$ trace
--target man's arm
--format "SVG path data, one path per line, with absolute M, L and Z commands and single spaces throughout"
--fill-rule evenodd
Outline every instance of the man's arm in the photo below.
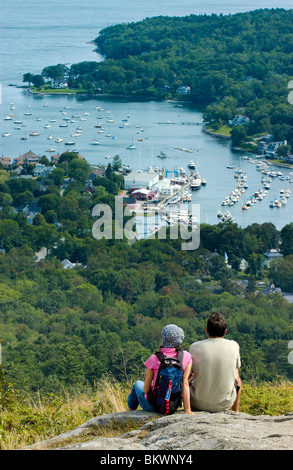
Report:
M 189 379 L 189 377 L 191 373 L 192 364 L 191 363 L 186 366 L 186 367 L 184 371 L 183 378 L 183 398 L 184 410 L 185 414 L 193 414 L 192 410 L 191 412 L 190 399 Z

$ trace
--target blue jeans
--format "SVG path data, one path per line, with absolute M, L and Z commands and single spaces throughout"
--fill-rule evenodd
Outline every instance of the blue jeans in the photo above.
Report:
M 132 410 L 136 410 L 139 404 L 143 410 L 146 411 L 155 411 L 151 404 L 146 400 L 145 396 L 145 392 L 143 391 L 144 383 L 143 381 L 139 380 L 137 380 L 133 386 L 127 400 L 128 407 Z

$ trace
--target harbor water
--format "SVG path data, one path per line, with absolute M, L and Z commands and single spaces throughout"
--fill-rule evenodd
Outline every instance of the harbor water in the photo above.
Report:
M 50 157 L 68 150 L 76 150 L 91 164 L 108 164 L 116 154 L 120 156 L 123 163 L 136 170 L 148 171 L 149 167 L 165 168 L 169 177 L 182 167 L 188 172 L 188 161 L 193 160 L 197 169 L 208 183 L 192 193 L 192 203 L 200 205 L 200 221 L 212 224 L 220 222 L 217 216 L 219 210 L 230 212 L 235 222 L 244 227 L 253 223 L 272 222 L 279 229 L 293 220 L 293 179 L 292 170 L 271 166 L 270 170 L 279 171 L 283 174 L 271 177 L 270 188 L 266 195 L 247 210 L 241 210 L 245 201 L 261 188 L 261 176 L 255 155 L 233 151 L 229 140 L 214 138 L 203 132 L 202 113 L 189 105 L 171 102 L 135 102 L 95 99 L 85 99 L 67 95 L 34 95 L 12 85 L 22 85 L 23 73 L 40 73 L 45 66 L 60 63 L 72 64 L 85 60 L 102 60 L 90 43 L 104 27 L 123 21 L 137 21 L 147 17 L 159 15 L 183 16 L 193 13 L 232 13 L 258 8 L 282 7 L 290 8 L 289 2 L 253 2 L 246 2 L 245 8 L 234 2 L 197 2 L 195 7 L 193 1 L 173 2 L 135 2 L 128 0 L 122 3 L 114 1 L 109 8 L 91 0 L 85 1 L 81 10 L 78 0 L 53 2 L 46 5 L 36 0 L 29 0 L 24 4 L 19 0 L 13 3 L 13 16 L 11 2 L 4 0 L 2 4 L 1 49 L 1 85 L 2 89 L 0 121 L 1 125 L 0 154 L 5 157 L 14 158 L 29 151 Z M 234 206 L 222 207 L 222 201 L 236 188 L 235 169 L 241 169 L 247 177 L 247 188 Z M 292 189 L 292 194 L 281 208 L 270 207 L 270 201 L 278 198 L 280 190 Z M 14 115 L 12 120 L 4 119 L 9 113 Z M 162 152 L 167 156 L 163 160 L 160 156 Z

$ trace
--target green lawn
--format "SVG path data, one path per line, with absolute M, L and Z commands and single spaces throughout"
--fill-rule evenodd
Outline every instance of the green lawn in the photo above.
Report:
M 227 125 L 223 125 L 216 129 L 217 130 L 210 128 L 212 127 L 206 127 L 208 131 L 213 133 L 221 135 L 230 136 L 231 134 L 231 127 Z

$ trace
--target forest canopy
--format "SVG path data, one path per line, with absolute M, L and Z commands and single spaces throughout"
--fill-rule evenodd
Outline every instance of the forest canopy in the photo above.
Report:
M 47 178 L 26 179 L 0 168 L 2 201 L 5 205 L 0 212 L 0 332 L 3 366 L 7 380 L 18 388 L 29 392 L 60 393 L 64 390 L 79 391 L 94 385 L 95 381 L 109 374 L 119 381 L 144 376 L 144 360 L 159 348 L 161 331 L 165 323 L 176 323 L 184 329 L 185 335 L 184 347 L 188 349 L 191 343 L 204 338 L 207 317 L 215 309 L 226 315 L 229 327 L 228 337 L 240 343 L 242 362 L 241 374 L 244 381 L 272 381 L 282 377 L 292 380 L 292 366 L 288 362 L 288 345 L 293 336 L 293 306 L 279 294 L 263 295 L 255 281 L 266 278 L 288 291 L 293 292 L 293 224 L 288 224 L 279 232 L 272 223 L 253 224 L 243 229 L 231 222 L 214 225 L 201 224 L 201 246 L 196 250 L 181 250 L 181 240 L 161 239 L 139 240 L 130 245 L 128 240 L 97 240 L 92 236 L 93 218 L 90 213 L 94 205 L 100 202 L 115 207 L 114 198 L 120 192 L 121 177 L 109 164 L 103 177 L 92 178 L 93 193 L 85 191 L 91 167 L 74 153 L 66 152 L 61 155 L 56 167 Z M 273 248 L 280 248 L 284 256 L 267 267 L 264 263 L 264 253 Z M 24 208 L 31 204 L 40 209 L 32 223 L 28 222 Z M 248 261 L 246 272 L 241 272 L 239 267 L 242 257 Z M 63 260 L 75 263 L 74 269 L 64 269 Z M 44 247 L 48 255 L 42 259 L 37 256 Z M 227 252 L 231 268 L 227 267 L 224 258 Z M 243 278 L 248 279 L 247 287 L 242 285 Z

